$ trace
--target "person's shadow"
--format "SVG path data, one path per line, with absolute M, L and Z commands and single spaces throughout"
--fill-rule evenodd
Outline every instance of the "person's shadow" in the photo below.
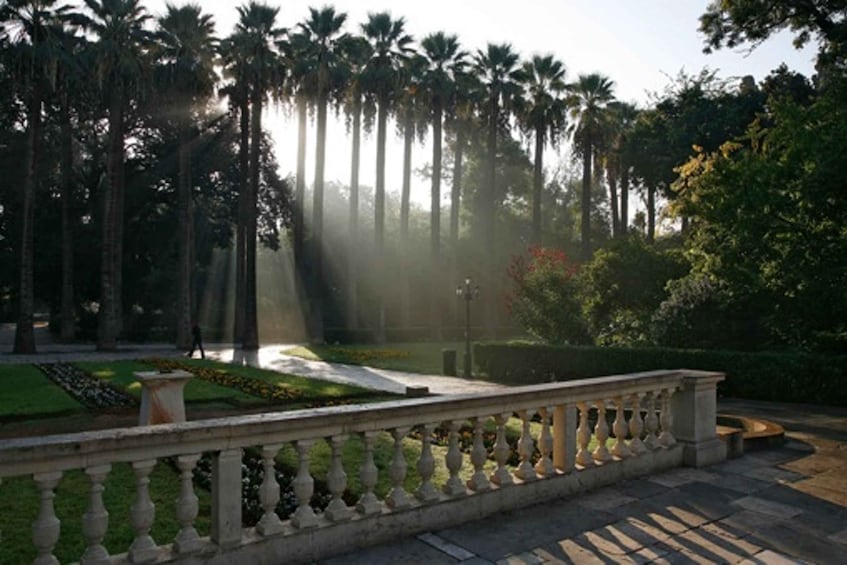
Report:
M 259 367 L 259 358 L 257 350 L 252 350 L 234 349 L 231 363 L 237 365 L 244 366 Z

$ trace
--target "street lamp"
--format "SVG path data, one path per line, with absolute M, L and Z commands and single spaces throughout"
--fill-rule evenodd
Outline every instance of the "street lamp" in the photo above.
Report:
M 465 331 L 466 349 L 464 361 L 464 368 L 465 378 L 471 378 L 472 374 L 470 326 L 470 304 L 473 299 L 479 295 L 479 285 L 472 286 L 472 281 L 470 277 L 466 277 L 463 285 L 459 285 L 456 290 L 456 296 L 465 300 L 466 304 L 466 326 Z

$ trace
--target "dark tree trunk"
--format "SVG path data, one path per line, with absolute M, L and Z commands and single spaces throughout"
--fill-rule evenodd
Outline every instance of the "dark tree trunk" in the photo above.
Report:
M 34 205 L 38 174 L 38 154 L 41 131 L 41 116 L 42 96 L 40 87 L 37 83 L 33 85 L 28 111 L 27 144 L 26 171 L 22 199 L 22 232 L 20 248 L 18 297 L 17 319 L 13 353 L 27 354 L 36 352 L 33 317 L 34 313 Z
M 442 340 L 442 312 L 443 296 L 446 291 L 442 283 L 441 252 L 441 189 L 442 163 L 442 122 L 443 112 L 440 102 L 436 101 L 433 111 L 433 164 L 431 184 L 431 265 L 430 272 L 433 279 L 430 292 L 431 336 L 434 340 Z
M 307 97 L 301 93 L 297 95 L 298 130 L 297 171 L 295 185 L 295 199 L 293 224 L 293 249 L 295 268 L 294 281 L 298 303 L 309 303 L 306 267 L 307 262 L 304 249 L 305 226 L 304 222 L 305 212 L 305 171 L 307 132 Z
M 101 260 L 101 298 L 98 316 L 98 331 L 97 350 L 113 350 L 117 347 L 119 296 L 120 290 L 118 276 L 120 264 L 116 257 L 119 250 L 118 239 L 121 233 L 117 225 L 121 218 L 118 210 L 121 200 L 119 196 L 122 177 L 121 172 L 123 167 L 122 100 L 121 89 L 118 85 L 111 95 L 109 118 L 109 144 L 107 168 L 107 181 L 104 185 Z
M 655 217 L 656 213 L 655 208 L 655 194 L 656 190 L 654 186 L 648 184 L 647 201 L 647 241 L 653 244 L 655 237 Z
M 485 277 L 489 288 L 481 302 L 484 309 L 483 317 L 486 335 L 490 337 L 494 336 L 498 317 L 497 306 L 497 283 L 498 279 L 495 264 L 495 245 L 494 238 L 496 213 L 495 200 L 497 193 L 496 184 L 497 131 L 499 120 L 498 94 L 489 98 L 489 113 L 487 159 L 487 186 L 483 198 L 483 255 Z
M 192 342 L 192 274 L 191 263 L 192 259 L 193 223 L 190 171 L 190 126 L 188 120 L 184 117 L 180 117 L 179 122 L 178 175 L 179 179 L 177 199 L 179 244 L 178 261 L 177 337 L 176 347 L 185 350 L 190 349 Z
M 625 236 L 628 232 L 628 208 L 629 186 L 630 182 L 629 173 L 629 169 L 625 164 L 622 168 L 620 192 L 620 215 L 619 226 L 621 235 Z
M 384 238 L 385 206 L 385 158 L 386 144 L 387 100 L 383 99 L 379 101 L 377 125 L 377 156 L 375 198 L 375 254 L 377 262 L 378 281 L 384 280 L 385 268 Z M 375 325 L 375 340 L 379 343 L 385 343 L 385 306 L 382 292 L 376 292 Z
M 245 313 L 243 341 L 243 349 L 252 351 L 259 349 L 259 342 L 257 312 L 257 203 L 260 173 L 261 114 L 262 110 L 262 89 L 256 86 L 253 95 L 251 115 L 250 180 L 248 187 L 245 223 Z
M 543 186 L 543 160 L 544 138 L 544 127 L 537 127 L 535 133 L 535 153 L 532 204 L 532 227 L 531 244 L 538 246 L 542 245 L 542 231 L 541 208 L 541 202 Z
M 412 150 L 414 139 L 414 116 L 412 107 L 407 107 L 404 118 L 404 153 L 400 216 L 400 249 L 404 261 L 407 257 L 406 253 L 408 249 L 409 237 L 409 218 Z M 409 274 L 409 267 L 407 263 L 400 274 L 401 280 L 398 285 L 400 293 L 400 307 L 401 325 L 408 328 L 411 324 L 411 282 Z
M 620 226 L 617 189 L 617 179 L 614 167 L 610 167 L 607 173 L 607 178 L 609 187 L 612 227 L 612 233 L 613 237 L 620 237 Z
M 325 287 L 323 272 L 323 237 L 324 195 L 324 179 L 326 144 L 327 96 L 324 87 L 320 85 L 318 94 L 315 169 L 313 200 L 312 253 L 312 281 L 311 286 L 314 296 L 311 302 L 310 331 L 310 343 L 320 344 L 324 342 L 323 319 L 323 304 Z
M 450 224 L 451 282 L 453 286 L 457 286 L 459 281 L 458 266 L 459 262 L 458 253 L 459 221 L 460 203 L 463 171 L 464 133 L 461 125 L 458 125 L 456 133 L 453 176 L 452 182 Z M 459 325 L 459 301 L 452 300 L 452 324 Z
M 358 226 L 359 184 L 360 149 L 361 135 L 361 95 L 356 92 L 353 107 L 353 119 L 350 193 L 349 212 L 349 237 L 347 259 L 347 324 L 350 329 L 358 329 L 358 262 L 360 258 L 358 251 Z
M 63 342 L 72 342 L 75 338 L 74 262 L 73 196 L 73 133 L 70 114 L 69 94 L 66 87 L 61 96 L 60 115 L 61 157 L 60 159 L 61 171 L 62 259 L 61 327 L 60 332 L 60 337 Z
M 583 161 L 582 195 L 581 206 L 581 257 L 583 261 L 588 261 L 591 257 L 591 243 L 590 238 L 591 228 L 590 224 L 591 202 L 592 159 L 593 155 L 592 146 L 592 141 L 590 135 L 586 132 Z
M 249 186 L 250 182 L 249 171 L 250 113 L 249 102 L 246 95 L 240 103 L 239 183 L 238 214 L 236 232 L 235 301 L 233 343 L 243 345 L 245 317 L 245 304 L 246 244 L 245 231 Z

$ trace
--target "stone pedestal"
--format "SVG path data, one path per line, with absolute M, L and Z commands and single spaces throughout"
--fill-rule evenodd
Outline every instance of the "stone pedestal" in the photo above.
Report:
M 717 437 L 716 429 L 717 413 L 716 415 L 717 384 L 725 378 L 724 373 L 686 370 L 682 382 L 681 390 L 674 395 L 672 401 L 673 427 L 674 437 L 683 447 L 683 461 L 686 466 L 700 467 L 717 463 L 726 460 L 726 444 Z
M 184 422 L 186 421 L 183 391 L 185 384 L 194 376 L 190 373 L 185 371 L 159 372 L 154 371 L 152 372 L 137 372 L 133 374 L 142 385 L 142 396 L 139 420 L 139 425 L 149 425 L 165 423 Z

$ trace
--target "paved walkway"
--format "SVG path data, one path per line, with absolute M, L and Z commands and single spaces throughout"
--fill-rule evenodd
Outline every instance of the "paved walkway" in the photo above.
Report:
M 674 563 L 847 563 L 847 410 L 827 407 L 724 400 L 718 404 L 721 412 L 771 419 L 785 427 L 788 442 L 780 448 L 750 453 L 741 458 L 703 469 L 680 469 L 619 484 L 574 498 L 553 500 L 544 504 L 325 560 L 330 565 L 397 563 Z M 283 355 L 284 344 L 263 347 L 256 355 L 246 357 L 225 346 L 208 346 L 207 355 L 224 361 L 256 365 L 337 382 L 349 383 L 392 392 L 403 392 L 406 386 L 428 386 L 433 393 L 446 394 L 487 390 L 499 386 L 483 382 L 307 361 Z M 96 353 L 93 347 L 45 344 L 36 357 L 0 354 L 0 362 L 63 361 L 150 356 L 179 356 L 183 353 L 165 345 L 129 346 L 110 354 Z

